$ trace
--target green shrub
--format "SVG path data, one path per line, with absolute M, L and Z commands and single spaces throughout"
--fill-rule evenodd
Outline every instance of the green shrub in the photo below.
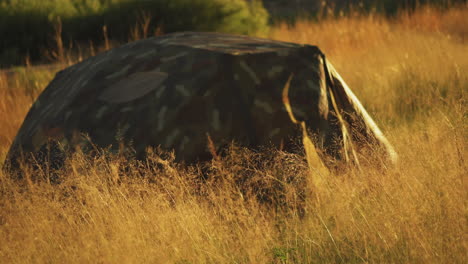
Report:
M 132 31 L 144 16 L 148 21 L 148 28 L 152 31 L 159 26 L 162 26 L 164 32 L 187 31 L 213 31 L 238 34 L 265 34 L 268 27 L 268 14 L 260 1 L 232 0 L 0 0 L 0 33 L 2 37 L 0 41 L 0 66 L 16 63 L 27 54 L 34 60 L 39 59 L 44 50 L 53 47 L 55 41 L 53 35 L 60 20 L 62 28 L 62 36 L 66 46 L 69 42 L 87 42 L 91 39 L 96 45 L 103 41 L 103 26 L 107 26 L 109 38 L 122 42 L 129 40 Z

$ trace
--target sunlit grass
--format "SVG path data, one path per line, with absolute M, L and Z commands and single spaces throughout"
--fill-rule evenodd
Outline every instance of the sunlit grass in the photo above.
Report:
M 346 81 L 371 112 L 377 112 L 376 117 L 384 122 L 392 120 L 413 117 L 416 112 L 427 114 L 445 105 L 449 111 L 459 102 L 467 88 L 468 78 L 465 73 L 468 66 L 468 46 L 466 40 L 468 34 L 464 25 L 468 23 L 468 19 L 460 14 L 466 12 L 466 8 L 455 9 L 442 13 L 433 9 L 426 8 L 411 16 L 404 14 L 392 20 L 387 20 L 375 15 L 325 19 L 318 24 L 300 20 L 292 29 L 284 23 L 271 32 L 274 39 L 317 45 L 324 51 Z
M 91 160 L 76 154 L 60 175 L 62 184 L 50 185 L 43 181 L 14 182 L 0 172 L 0 262 L 78 262 L 233 263 L 465 263 L 467 259 L 467 184 L 467 119 L 466 94 L 468 86 L 468 48 L 464 23 L 468 14 L 467 8 L 457 8 L 444 13 L 428 8 L 410 16 L 403 14 L 391 21 L 377 16 L 359 16 L 328 19 L 315 23 L 301 20 L 295 27 L 277 26 L 272 31 L 271 38 L 318 45 L 322 49 L 377 121 L 400 154 L 398 166 L 384 169 L 367 165 L 361 171 L 353 168 L 330 176 L 322 187 L 312 189 L 307 184 L 308 167 L 304 157 L 278 152 L 255 153 L 235 148 L 220 160 L 200 167 L 187 168 L 159 159 L 157 154 L 145 164 L 136 164 L 126 160 L 98 158 Z M 0 153 L 4 156 L 36 93 L 36 85 L 44 87 L 53 74 L 44 73 L 37 85 L 26 78 L 0 79 Z M 47 177 L 38 172 L 29 178 Z

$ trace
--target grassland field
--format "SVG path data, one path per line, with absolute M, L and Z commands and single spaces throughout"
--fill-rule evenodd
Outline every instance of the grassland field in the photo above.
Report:
M 424 6 L 413 13 L 402 13 L 390 19 L 376 14 L 355 14 L 324 18 L 317 21 L 299 20 L 295 25 L 277 24 L 268 32 L 271 39 L 319 45 L 392 142 L 401 158 L 396 166 L 384 168 L 368 165 L 360 170 L 352 167 L 328 176 L 321 185 L 311 187 L 307 180 L 313 172 L 303 156 L 277 152 L 255 153 L 235 147 L 226 156 L 207 165 L 210 178 L 201 184 L 199 167 L 184 167 L 155 155 L 145 164 L 130 163 L 120 158 L 88 160 L 78 154 L 70 159 L 61 184 L 53 185 L 43 181 L 12 181 L 5 172 L 0 172 L 0 263 L 464 263 L 468 263 L 467 200 L 467 162 L 468 6 L 461 5 L 443 11 Z M 0 160 L 4 159 L 15 135 L 34 99 L 54 76 L 56 69 L 25 67 L 10 76 L 0 74 Z M 61 63 L 74 63 L 79 57 L 74 53 Z

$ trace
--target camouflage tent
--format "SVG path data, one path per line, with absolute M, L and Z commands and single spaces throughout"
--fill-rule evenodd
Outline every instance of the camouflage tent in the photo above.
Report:
M 249 37 L 210 33 L 196 33 L 188 32 L 171 34 L 130 43 L 95 56 L 61 71 L 37 99 L 27 115 L 8 153 L 6 164 L 17 166 L 19 159 L 27 158 L 32 154 L 49 157 L 53 161 L 60 160 L 62 153 L 80 148 L 89 151 L 91 145 L 116 151 L 123 145 L 132 147 L 139 158 L 143 158 L 148 147 L 158 147 L 175 151 L 176 159 L 191 162 L 209 157 L 207 145 L 207 134 L 218 148 L 234 141 L 244 146 L 254 147 L 264 145 L 282 146 L 290 149 L 295 139 L 305 131 L 316 147 L 338 159 L 357 159 L 354 142 L 380 144 L 390 157 L 394 157 L 393 149 L 352 92 L 346 85 L 318 47 Z M 50 142 L 55 142 L 52 149 Z

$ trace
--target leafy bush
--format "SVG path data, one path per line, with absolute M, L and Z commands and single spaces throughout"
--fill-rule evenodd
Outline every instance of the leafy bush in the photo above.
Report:
M 0 42 L 0 65 L 18 63 L 18 59 L 27 54 L 35 61 L 41 56 L 41 49 L 48 49 L 54 42 L 53 36 L 57 26 L 61 24 L 65 45 L 73 41 L 79 42 L 92 40 L 95 44 L 103 41 L 103 26 L 108 27 L 108 37 L 120 41 L 126 41 L 130 38 L 132 29 L 145 17 L 148 29 L 154 29 L 161 25 L 164 32 L 187 31 L 213 31 L 240 34 L 261 34 L 267 32 L 268 14 L 259 1 L 232 0 L 0 0 L 0 34 L 2 38 Z

